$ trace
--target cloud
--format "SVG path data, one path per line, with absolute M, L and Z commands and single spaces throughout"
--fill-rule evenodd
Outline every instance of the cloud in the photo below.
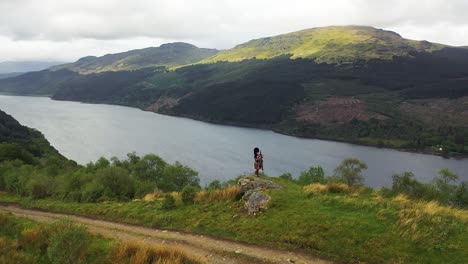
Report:
M 11 57 L 23 57 L 22 52 L 40 57 L 50 56 L 68 60 L 90 54 L 99 55 L 123 48 L 138 48 L 148 44 L 156 45 L 160 42 L 189 40 L 193 43 L 206 47 L 228 48 L 253 38 L 279 34 L 311 27 L 354 24 L 367 25 L 394 30 L 409 38 L 422 39 L 456 45 L 468 44 L 468 20 L 465 13 L 468 8 L 468 0 L 427 0 L 423 1 L 409 0 L 388 0 L 384 1 L 366 0 L 280 0 L 205 0 L 201 1 L 185 0 L 63 0 L 0 0 L 0 60 Z M 62 51 L 58 54 L 53 48 L 77 47 L 65 55 Z M 14 43 L 18 48 L 11 47 Z

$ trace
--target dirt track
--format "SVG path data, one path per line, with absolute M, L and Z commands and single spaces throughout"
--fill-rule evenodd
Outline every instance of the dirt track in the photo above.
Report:
M 209 263 L 331 263 L 301 253 L 279 250 L 218 239 L 189 233 L 185 233 L 141 227 L 111 222 L 70 215 L 31 210 L 22 209 L 14 205 L 0 205 L 0 210 L 11 212 L 18 216 L 29 218 L 36 221 L 45 222 L 55 221 L 61 218 L 68 218 L 87 227 L 89 232 L 124 241 L 140 241 L 150 245 L 163 244 L 174 245 L 182 249 L 188 254 L 199 258 Z

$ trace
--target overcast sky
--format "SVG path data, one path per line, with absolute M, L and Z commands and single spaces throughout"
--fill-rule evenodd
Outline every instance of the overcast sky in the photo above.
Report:
M 226 49 L 251 39 L 279 34 L 314 27 L 333 25 L 367 25 L 396 31 L 406 38 L 436 42 L 453 45 L 468 45 L 468 0 L 296 0 L 75 0 L 0 0 L 0 61 L 17 60 L 50 60 L 73 61 L 86 55 L 101 55 L 163 44 L 169 42 L 182 41 L 192 43 L 200 47 Z

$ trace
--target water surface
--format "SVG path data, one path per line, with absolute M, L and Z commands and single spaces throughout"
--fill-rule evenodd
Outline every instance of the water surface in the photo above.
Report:
M 56 101 L 43 97 L 11 96 L 0 95 L 0 109 L 11 115 L 24 125 L 40 130 L 55 148 L 67 157 L 82 164 L 96 160 L 102 156 L 109 158 L 113 156 L 124 158 L 128 152 L 135 151 L 139 154 L 156 153 L 169 162 L 179 161 L 197 170 L 203 185 L 215 179 L 224 181 L 244 173 L 253 173 L 253 148 L 259 145 L 264 155 L 264 164 L 266 173 L 273 176 L 288 172 L 297 175 L 311 166 L 322 166 L 329 175 L 340 161 L 348 157 L 356 157 L 366 162 L 370 168 L 365 172 L 365 183 L 371 187 L 390 186 L 392 174 L 411 171 L 422 181 L 430 181 L 441 168 L 448 168 L 459 174 L 464 180 L 468 180 L 468 159 L 458 160 L 429 155 L 402 152 L 388 149 L 382 149 L 329 141 L 298 138 L 279 134 L 266 130 L 217 125 L 183 118 L 166 116 L 127 107 L 97 104 L 85 104 L 76 102 Z

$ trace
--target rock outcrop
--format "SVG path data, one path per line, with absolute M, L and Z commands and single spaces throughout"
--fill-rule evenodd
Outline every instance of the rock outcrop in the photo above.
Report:
M 271 201 L 271 197 L 263 192 L 264 190 L 271 189 L 283 189 L 282 186 L 272 181 L 253 176 L 247 176 L 242 178 L 238 181 L 238 185 L 241 187 L 241 191 L 243 194 L 242 200 L 244 201 L 244 207 L 247 211 L 249 215 L 255 215 L 262 210 L 268 209 L 269 204 Z

